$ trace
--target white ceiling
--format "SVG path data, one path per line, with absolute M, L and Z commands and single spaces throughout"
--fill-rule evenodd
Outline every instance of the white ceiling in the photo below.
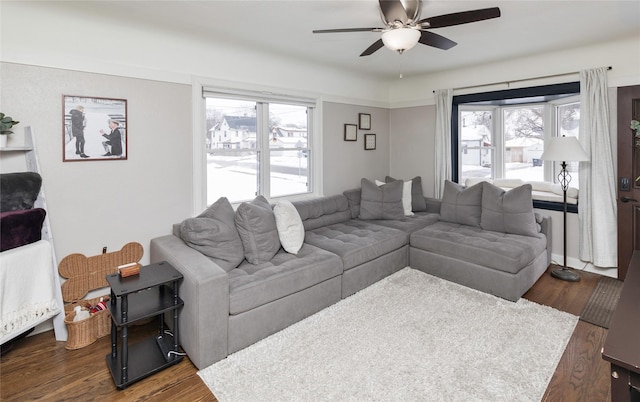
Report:
M 184 1 L 101 1 L 69 2 L 74 9 L 117 19 L 122 23 L 149 24 L 215 41 L 223 41 L 243 48 L 258 49 L 287 57 L 388 78 L 402 73 L 406 76 L 445 70 L 609 41 L 632 36 L 640 36 L 640 0 L 614 1 L 532 1 L 522 0 L 500 1 L 470 0 L 461 1 L 423 0 L 422 18 L 487 7 L 501 7 L 501 18 L 457 26 L 432 30 L 458 43 L 454 48 L 446 51 L 419 44 L 414 48 L 401 55 L 384 48 L 367 57 L 359 57 L 360 53 L 380 37 L 380 33 L 370 32 L 326 34 L 311 34 L 313 29 L 323 29 L 363 27 L 382 27 L 377 0 L 301 0 L 278 1 L 274 0 Z

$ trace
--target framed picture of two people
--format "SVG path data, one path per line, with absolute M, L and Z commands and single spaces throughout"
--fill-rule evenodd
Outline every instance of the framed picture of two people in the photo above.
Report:
M 67 95 L 63 95 L 63 162 L 106 160 L 126 160 L 128 156 L 127 109 L 127 101 L 123 99 L 116 99 Z

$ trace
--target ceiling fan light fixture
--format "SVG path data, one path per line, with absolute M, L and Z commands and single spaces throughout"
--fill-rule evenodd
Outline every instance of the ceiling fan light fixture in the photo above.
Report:
M 387 31 L 382 34 L 382 40 L 385 46 L 386 47 L 394 51 L 401 53 L 414 47 L 418 42 L 421 36 L 420 30 L 404 27 L 406 28 L 398 28 Z

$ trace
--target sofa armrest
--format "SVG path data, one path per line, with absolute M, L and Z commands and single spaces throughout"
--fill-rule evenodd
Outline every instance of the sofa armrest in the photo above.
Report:
M 202 369 L 226 357 L 228 353 L 228 340 L 229 294 L 228 275 L 221 267 L 199 252 L 189 247 L 179 238 L 173 235 L 168 235 L 152 239 L 150 245 L 150 259 L 152 263 L 163 261 L 167 261 L 175 267 L 183 276 L 179 289 L 184 305 L 180 312 L 179 329 L 180 343 L 195 366 Z
M 541 229 L 541 233 L 545 234 L 547 241 L 547 252 L 548 258 L 547 265 L 551 264 L 552 258 L 552 233 L 551 220 L 551 216 L 537 212 L 535 212 L 536 217 L 536 221 L 540 223 Z

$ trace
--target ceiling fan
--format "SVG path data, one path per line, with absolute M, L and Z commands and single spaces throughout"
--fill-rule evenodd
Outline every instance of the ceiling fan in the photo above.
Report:
M 381 38 L 368 47 L 360 56 L 369 56 L 384 46 L 401 54 L 405 51 L 412 48 L 418 43 L 445 50 L 452 48 L 457 43 L 447 38 L 429 31 L 429 29 L 440 28 L 480 21 L 500 17 L 500 9 L 496 7 L 466 11 L 420 19 L 422 0 L 379 0 L 380 12 L 385 28 L 351 28 L 335 29 L 313 30 L 313 33 L 373 32 L 382 32 Z

